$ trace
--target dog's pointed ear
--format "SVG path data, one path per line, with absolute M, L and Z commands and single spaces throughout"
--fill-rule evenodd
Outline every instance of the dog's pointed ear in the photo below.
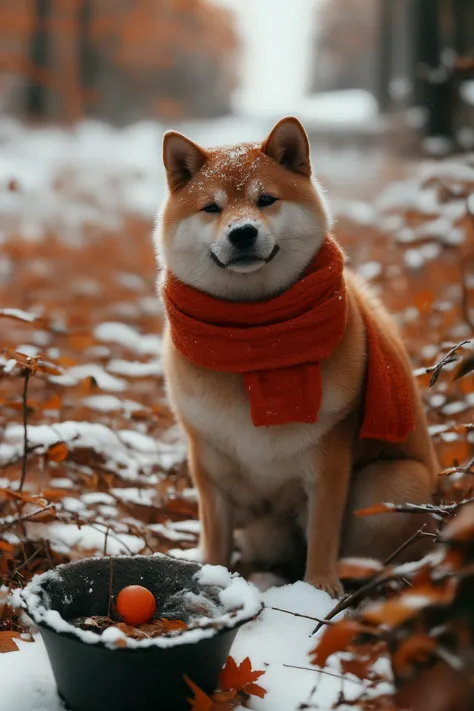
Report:
M 163 162 L 166 170 L 169 188 L 172 192 L 184 187 L 201 168 L 206 160 L 206 152 L 196 144 L 185 136 L 178 132 L 174 131 L 169 131 L 164 134 L 163 143 Z
M 262 148 L 263 152 L 287 169 L 309 177 L 311 174 L 310 151 L 310 146 L 308 137 L 304 128 L 297 118 L 289 116 L 281 119 L 273 128 L 263 143 Z

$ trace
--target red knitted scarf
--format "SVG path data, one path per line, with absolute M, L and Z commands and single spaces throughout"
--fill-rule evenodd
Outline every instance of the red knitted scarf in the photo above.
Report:
M 174 344 L 181 354 L 199 366 L 219 371 L 242 374 L 250 403 L 251 418 L 255 426 L 281 425 L 293 422 L 312 423 L 316 421 L 322 400 L 321 361 L 329 357 L 343 337 L 347 318 L 347 302 L 341 251 L 331 238 L 327 237 L 317 255 L 302 278 L 282 294 L 263 302 L 233 302 L 215 298 L 184 284 L 168 272 L 164 284 L 164 301 Z M 365 408 L 360 437 L 393 442 L 403 442 L 415 427 L 410 386 L 400 357 L 393 344 L 365 310 L 361 308 L 367 334 L 367 373 L 365 387 Z

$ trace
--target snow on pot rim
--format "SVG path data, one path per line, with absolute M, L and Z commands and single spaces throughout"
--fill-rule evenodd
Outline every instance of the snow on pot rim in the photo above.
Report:
M 231 573 L 222 566 L 202 565 L 157 553 L 151 556 L 115 556 L 87 558 L 60 565 L 50 571 L 34 576 L 30 582 L 20 593 L 22 605 L 30 617 L 39 627 L 43 626 L 59 634 L 71 636 L 84 643 L 103 646 L 111 650 L 145 649 L 152 647 L 164 649 L 181 645 L 192 644 L 238 627 L 259 615 L 263 608 L 261 596 L 257 589 L 236 573 Z M 198 593 L 211 602 L 218 614 L 212 617 L 202 616 L 193 618 L 187 630 L 173 632 L 153 638 L 137 640 L 127 636 L 115 627 L 109 627 L 100 634 L 76 627 L 56 609 L 58 605 L 53 603 L 48 588 L 59 586 L 66 581 L 68 573 L 87 572 L 88 567 L 105 566 L 109 576 L 110 559 L 114 563 L 114 572 L 123 560 L 128 564 L 149 566 L 154 564 L 170 566 L 185 577 Z M 92 574 L 90 580 L 85 579 L 83 583 L 92 586 L 86 590 L 64 592 L 63 604 L 73 603 L 73 594 L 86 595 L 93 592 L 94 579 Z M 125 584 L 141 584 L 150 587 L 146 580 L 131 577 Z M 87 611 L 88 617 L 100 612 Z M 160 589 L 154 591 L 159 602 Z M 157 617 L 166 615 L 157 613 Z

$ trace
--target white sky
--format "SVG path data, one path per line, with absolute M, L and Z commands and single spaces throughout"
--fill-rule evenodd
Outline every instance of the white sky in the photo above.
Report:
M 237 108 L 247 114 L 282 114 L 292 111 L 305 92 L 309 79 L 309 65 L 311 54 L 311 39 L 314 28 L 314 10 L 315 0 L 217 0 L 235 12 L 243 44 L 241 87 L 237 99 Z

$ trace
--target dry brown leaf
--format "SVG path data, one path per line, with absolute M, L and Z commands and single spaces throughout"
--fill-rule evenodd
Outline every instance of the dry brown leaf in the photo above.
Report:
M 394 507 L 393 504 L 387 503 L 379 503 L 369 507 L 357 510 L 354 513 L 354 515 L 359 516 L 368 516 L 377 514 L 393 512 Z
M 441 535 L 442 542 L 451 542 L 462 543 L 471 542 L 474 538 L 474 503 L 461 507 L 455 518 L 448 522 Z
M 206 694 L 190 679 L 185 675 L 184 678 L 186 683 L 190 688 L 194 694 L 193 698 L 188 698 L 187 700 L 190 705 L 192 711 L 213 711 L 213 702 L 211 698 Z
M 363 627 L 361 623 L 355 620 L 345 619 L 333 625 L 327 626 L 319 640 L 315 649 L 310 652 L 311 658 L 311 663 L 322 668 L 324 667 L 328 658 L 334 653 L 347 650 L 348 646 L 352 643 L 357 636 L 367 629 Z
M 262 698 L 265 696 L 266 690 L 254 683 L 266 672 L 253 670 L 251 664 L 250 658 L 246 657 L 238 667 L 232 656 L 229 656 L 225 666 L 220 674 L 219 681 L 219 688 L 223 691 L 233 691 L 248 693 Z
M 363 620 L 372 625 L 382 625 L 386 628 L 393 628 L 413 618 L 423 609 L 429 606 L 446 605 L 453 601 L 457 585 L 455 579 L 449 579 L 437 585 L 433 583 L 429 585 L 419 585 L 401 593 L 395 598 L 371 605 L 362 614 Z
M 177 631 L 183 631 L 188 629 L 188 625 L 184 621 L 180 620 L 169 620 L 165 618 L 159 618 L 161 623 L 162 623 L 164 632 L 169 633 Z
M 68 455 L 68 449 L 67 445 L 63 442 L 58 442 L 50 447 L 47 453 L 47 457 L 49 461 L 60 462 L 66 459 Z
M 21 634 L 17 632 L 6 630 L 8 631 L 0 631 L 0 653 L 6 653 L 19 651 L 19 647 L 15 644 L 15 639 L 21 639 Z

